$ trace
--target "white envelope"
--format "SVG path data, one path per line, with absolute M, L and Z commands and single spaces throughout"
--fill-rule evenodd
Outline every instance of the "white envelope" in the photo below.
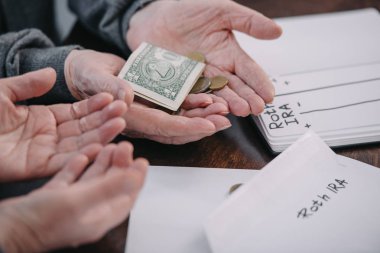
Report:
M 380 170 L 372 166 L 343 157 L 335 155 L 323 141 L 312 132 L 308 133 L 269 164 L 221 205 L 208 219 L 205 226 L 208 239 L 214 253 L 220 253 L 289 252 L 380 252 Z
M 211 253 L 210 249 L 208 245 L 206 236 L 203 229 L 203 224 L 209 214 L 227 198 L 230 187 L 235 184 L 248 182 L 257 172 L 256 170 L 226 169 L 196 168 L 176 167 L 150 166 L 148 175 L 143 189 L 131 214 L 129 222 L 128 234 L 125 253 L 150 253 L 154 252 L 177 253 Z

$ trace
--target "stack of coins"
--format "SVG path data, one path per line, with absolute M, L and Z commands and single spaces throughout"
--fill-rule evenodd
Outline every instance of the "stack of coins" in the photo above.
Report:
M 223 89 L 229 82 L 227 78 L 222 76 L 217 76 L 210 78 L 202 76 L 201 76 L 195 84 L 190 92 L 191 94 L 206 93 L 211 93 L 211 92 Z M 193 52 L 189 54 L 188 53 L 187 57 L 195 61 L 206 63 L 206 59 L 204 55 L 202 53 L 198 52 Z

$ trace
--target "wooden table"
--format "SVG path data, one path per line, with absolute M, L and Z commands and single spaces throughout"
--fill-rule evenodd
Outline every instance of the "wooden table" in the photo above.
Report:
M 135 147 L 135 154 L 138 156 L 147 157 L 152 165 L 183 166 L 211 167 L 226 168 L 260 169 L 274 158 L 259 133 L 255 130 L 251 121 L 249 118 L 239 118 L 230 116 L 233 127 L 223 132 L 194 143 L 178 146 L 165 145 L 145 140 L 131 140 Z M 279 17 L 348 10 L 369 7 L 374 7 L 380 10 L 380 0 L 269 0 L 239 0 L 239 2 L 257 10 L 272 18 Z M 94 244 L 83 246 L 74 250 L 66 250 L 70 252 L 124 252 L 125 241 L 127 230 L 127 221 L 109 233 L 100 241 Z M 380 167 L 380 144 L 362 146 L 335 150 L 339 154 L 349 157 Z

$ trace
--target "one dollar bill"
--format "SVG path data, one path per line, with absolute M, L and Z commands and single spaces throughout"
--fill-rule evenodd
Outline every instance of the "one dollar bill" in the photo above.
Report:
M 177 111 L 204 70 L 205 64 L 175 53 L 152 45 L 144 42 L 139 47 L 129 58 L 120 73 L 118 77 L 129 82 L 133 89 L 136 95 L 168 109 Z

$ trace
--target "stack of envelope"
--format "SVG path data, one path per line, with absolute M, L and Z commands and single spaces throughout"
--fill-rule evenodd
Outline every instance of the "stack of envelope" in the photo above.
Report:
M 314 133 L 310 131 L 260 171 L 228 169 L 165 167 L 151 167 L 145 186 L 131 214 L 125 253 L 146 253 L 155 252 L 178 253 L 200 253 L 305 252 L 380 252 L 380 169 L 352 159 L 337 155 Z M 242 182 L 241 187 L 229 195 L 230 187 Z
M 259 41 L 241 33 L 236 33 L 237 39 L 241 46 L 254 60 L 258 62 L 271 77 L 276 90 L 276 95 L 272 104 L 268 104 L 263 114 L 253 119 L 272 150 L 277 153 L 284 150 L 310 129 L 316 132 L 332 147 L 374 142 L 380 142 L 380 118 L 378 110 L 380 103 L 380 51 L 377 47 L 380 43 L 380 16 L 378 11 L 374 9 L 365 9 L 353 11 L 283 18 L 277 20 L 284 30 L 284 34 L 278 40 L 270 41 Z

